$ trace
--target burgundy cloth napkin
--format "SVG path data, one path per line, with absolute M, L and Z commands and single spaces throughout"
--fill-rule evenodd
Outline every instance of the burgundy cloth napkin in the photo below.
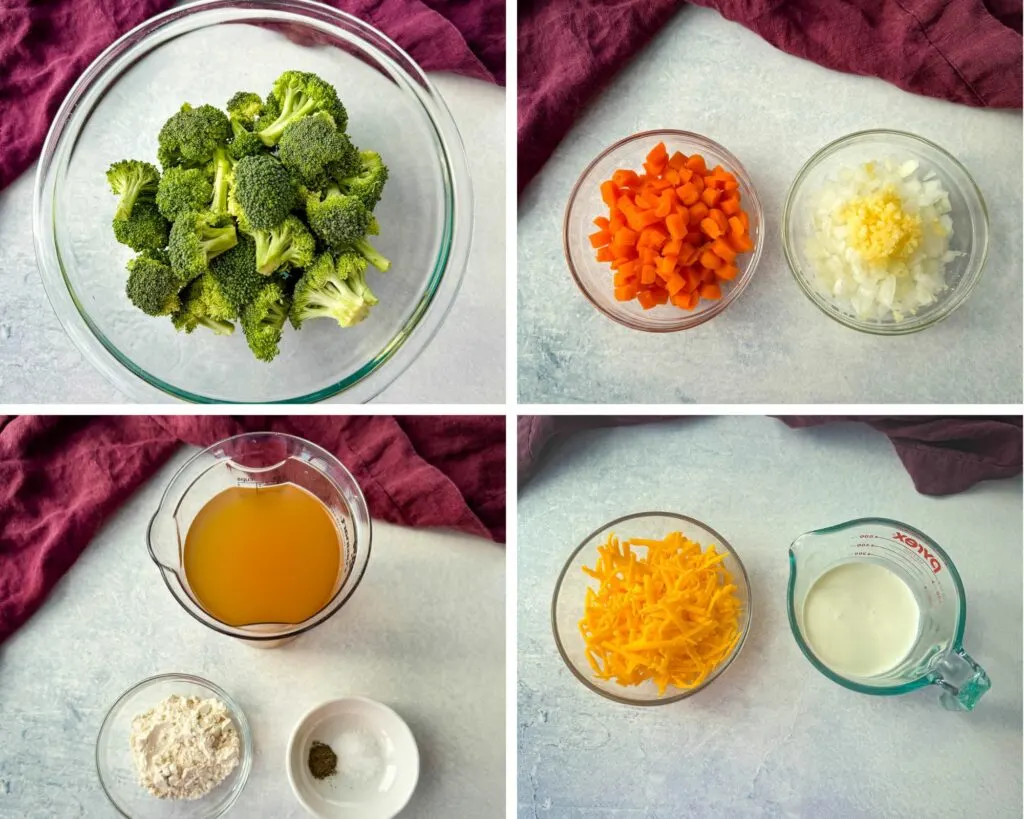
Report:
M 113 512 L 184 443 L 204 446 L 243 431 L 271 430 L 299 435 L 334 453 L 357 478 L 374 518 L 408 526 L 449 528 L 505 542 L 505 424 L 503 416 L 328 417 L 316 416 L 272 417 L 189 416 L 183 417 L 90 417 L 0 416 L 0 644 L 32 615 Z M 144 533 L 139 531 L 137 547 L 144 550 Z
M 879 77 L 908 91 L 975 106 L 1021 108 L 1022 100 L 1021 0 L 731 0 L 689 0 L 695 5 L 710 7 L 750 29 L 781 50 L 839 71 Z M 637 53 L 684 3 L 678 0 L 520 0 L 518 27 L 518 182 L 520 191 L 533 178 L 594 95 Z M 679 54 L 678 68 L 685 72 L 685 54 Z M 765 78 L 766 90 L 770 94 L 770 78 Z
M 173 0 L 0 0 L 0 191 L 7 186 L 35 160 L 58 107 L 77 78 L 100 52 L 131 28 L 174 5 Z M 492 82 L 505 83 L 505 5 L 503 0 L 335 0 L 325 3 L 357 16 L 387 34 L 414 58 L 425 71 L 450 71 Z
M 791 427 L 798 428 L 845 421 L 863 422 L 887 435 L 919 492 L 928 495 L 946 495 L 961 492 L 984 480 L 1014 477 L 1022 472 L 1022 419 L 1018 417 L 957 417 L 803 416 L 787 416 L 779 419 Z M 521 486 L 539 469 L 543 454 L 554 438 L 589 428 L 665 420 L 671 416 L 618 416 L 596 417 L 552 416 L 525 416 L 518 419 L 518 479 Z

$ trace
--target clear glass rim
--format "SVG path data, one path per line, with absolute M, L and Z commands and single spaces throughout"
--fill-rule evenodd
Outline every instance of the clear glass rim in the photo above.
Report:
M 724 311 L 746 289 L 760 261 L 764 244 L 764 214 L 757 191 L 748 172 L 739 160 L 721 144 L 701 134 L 677 129 L 655 129 L 636 133 L 616 141 L 598 154 L 582 171 L 572 189 L 563 215 L 563 252 L 573 281 L 584 296 L 600 313 L 618 324 L 634 330 L 653 333 L 671 333 L 693 328 L 710 320 Z M 657 137 L 687 139 L 704 145 L 722 154 L 731 165 L 730 171 L 742 179 L 749 191 L 752 208 L 756 213 L 762 234 L 746 269 L 735 281 L 731 289 L 714 306 L 699 314 L 693 315 L 682 312 L 677 322 L 664 326 L 652 326 L 639 320 L 633 320 L 613 313 L 600 304 L 590 293 L 575 265 L 569 242 L 569 235 L 572 212 L 580 191 L 597 164 L 619 148 L 634 142 Z
M 33 208 L 33 225 L 37 263 L 48 300 L 64 330 L 87 360 L 116 388 L 141 401 L 174 399 L 194 403 L 237 404 L 313 403 L 356 390 L 355 401 L 370 401 L 400 376 L 427 347 L 451 310 L 466 271 L 474 218 L 472 186 L 463 142 L 446 104 L 417 63 L 387 36 L 355 16 L 310 0 L 243 2 L 236 0 L 198 0 L 155 15 L 116 40 L 88 66 L 65 97 L 47 134 L 36 175 Z M 77 121 L 80 100 L 90 92 L 117 80 L 108 70 L 121 59 L 143 49 L 154 34 L 190 16 L 194 23 L 189 32 L 206 26 L 196 15 L 221 11 L 234 11 L 239 21 L 265 17 L 333 29 L 332 34 L 356 30 L 361 47 L 369 48 L 393 71 L 405 77 L 430 124 L 438 146 L 444 193 L 444 223 L 439 250 L 421 298 L 390 341 L 358 370 L 333 384 L 295 397 L 239 401 L 198 394 L 177 387 L 142 369 L 105 337 L 79 301 L 64 267 L 55 233 L 55 192 L 68 167 L 71 134 L 67 129 Z M 424 340 L 415 350 L 405 344 L 414 332 Z M 390 362 L 390 371 L 381 369 Z
M 113 808 L 126 819 L 133 819 L 130 814 L 124 812 L 111 793 L 104 778 L 101 760 L 101 744 L 110 723 L 116 711 L 135 694 L 155 684 L 166 682 L 182 682 L 206 688 L 226 705 L 237 728 L 242 746 L 241 758 L 239 763 L 237 779 L 229 799 L 212 816 L 222 816 L 235 804 L 246 784 L 251 770 L 254 753 L 252 734 L 249 724 L 244 712 L 235 700 L 221 688 L 207 679 L 191 674 L 171 672 L 152 676 L 144 679 L 122 692 L 107 711 L 99 729 L 95 745 L 95 765 L 102 790 Z
M 967 301 L 980 279 L 986 263 L 989 247 L 989 216 L 984 198 L 973 177 L 959 160 L 939 145 L 919 135 L 893 129 L 869 129 L 848 134 L 827 144 L 814 153 L 803 165 L 792 182 L 786 196 L 781 227 L 783 250 L 790 271 L 804 295 L 826 315 L 848 328 L 871 335 L 890 336 L 907 335 L 930 327 L 947 318 Z M 911 319 L 895 324 L 884 324 L 862 321 L 843 313 L 812 288 L 799 263 L 796 253 L 789 240 L 789 231 L 795 197 L 809 173 L 823 161 L 848 145 L 879 137 L 883 138 L 892 137 L 919 143 L 938 153 L 964 176 L 980 207 L 981 218 L 986 227 L 977 263 L 958 283 L 955 289 L 941 307 L 923 317 Z M 972 241 L 978 241 L 978 237 L 973 237 Z
M 959 603 L 959 612 L 950 651 L 957 652 L 961 650 L 966 621 L 967 600 L 962 580 L 951 558 L 934 539 L 912 526 L 892 519 L 879 517 L 865 517 L 806 532 L 797 537 L 789 549 L 790 573 L 787 586 L 787 613 L 792 634 L 802 653 L 817 670 L 834 682 L 853 691 L 872 695 L 887 696 L 906 693 L 936 682 L 933 674 L 927 674 L 898 686 L 875 687 L 862 685 L 835 673 L 822 663 L 803 639 L 796 618 L 794 595 L 797 574 L 796 557 L 792 547 L 807 536 L 829 534 L 869 524 L 880 524 L 906 531 L 932 544 L 949 572 L 957 592 Z
M 746 641 L 753 619 L 753 597 L 748 574 L 741 558 L 734 548 L 714 529 L 698 519 L 677 513 L 658 511 L 645 511 L 622 516 L 603 525 L 591 532 L 572 551 L 558 576 L 553 593 L 551 607 L 551 626 L 558 651 L 564 663 L 577 680 L 589 689 L 605 698 L 621 704 L 645 707 L 650 707 L 671 704 L 695 695 L 710 685 L 733 663 Z M 730 654 L 699 686 L 679 693 L 650 700 L 639 700 L 607 691 L 597 686 L 581 672 L 570 659 L 562 641 L 558 625 L 557 608 L 563 581 L 577 556 L 598 534 L 622 523 L 641 518 L 669 518 L 697 525 L 711 534 L 717 540 L 716 544 L 726 549 L 739 567 L 743 587 L 746 593 L 746 618 L 740 638 Z
M 372 520 L 361 487 L 349 470 L 329 451 L 301 437 L 286 433 L 264 431 L 241 433 L 221 440 L 195 453 L 174 473 L 164 490 L 157 508 L 147 527 L 146 539 L 149 556 L 158 569 L 162 579 L 175 602 L 199 623 L 221 634 L 244 641 L 265 642 L 294 638 L 325 622 L 335 615 L 353 595 L 364 577 L 372 551 Z M 171 489 L 186 470 L 202 457 L 213 454 L 213 450 L 241 438 L 273 437 L 295 441 L 311 449 L 318 455 L 325 458 L 331 466 L 338 469 L 352 482 L 358 503 L 357 515 L 352 516 L 355 521 L 358 515 L 365 515 L 365 551 L 366 557 L 357 573 L 345 578 L 333 596 L 300 627 L 285 630 L 271 634 L 251 633 L 226 625 L 209 614 L 210 622 L 199 617 L 196 613 L 183 603 L 168 580 L 167 571 L 172 571 L 184 589 L 184 584 L 177 572 L 168 568 L 157 559 L 152 547 L 152 528 L 159 516 L 164 513 Z M 359 525 L 355 522 L 357 548 L 360 543 Z M 352 585 L 342 597 L 342 592 L 351 577 Z

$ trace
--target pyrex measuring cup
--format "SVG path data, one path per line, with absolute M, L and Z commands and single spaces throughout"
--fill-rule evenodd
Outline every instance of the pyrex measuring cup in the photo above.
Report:
M 192 616 L 214 630 L 261 647 L 271 647 L 311 629 L 327 620 L 351 597 L 365 572 L 371 546 L 371 522 L 363 494 L 353 476 L 335 457 L 321 447 L 294 436 L 270 432 L 241 434 L 214 444 L 190 458 L 170 480 L 148 530 L 148 549 L 174 599 Z M 231 487 L 266 487 L 290 483 L 307 491 L 322 502 L 335 522 L 342 551 L 339 571 L 329 603 L 302 623 L 251 623 L 236 627 L 220 622 L 204 610 L 190 589 L 184 569 L 183 552 L 188 529 L 203 506 L 217 494 Z
M 948 555 L 924 533 L 903 523 L 881 518 L 865 518 L 802 534 L 790 547 L 790 574 L 788 588 L 789 621 L 796 641 L 805 656 L 820 672 L 841 685 L 858 692 L 877 695 L 902 694 L 933 683 L 941 688 L 940 703 L 949 710 L 971 710 L 991 685 L 987 673 L 961 648 L 966 618 L 966 599 L 961 579 Z M 809 590 L 818 578 L 838 565 L 861 560 L 879 565 L 899 576 L 914 594 L 920 613 L 917 638 L 905 659 L 888 672 L 868 677 L 841 676 L 819 660 L 810 646 L 803 623 L 804 603 Z

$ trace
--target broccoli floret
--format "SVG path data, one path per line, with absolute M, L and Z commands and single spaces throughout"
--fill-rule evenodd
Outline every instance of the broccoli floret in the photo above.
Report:
M 285 321 L 289 313 L 290 301 L 279 282 L 271 281 L 259 292 L 254 300 L 243 309 L 241 316 L 241 325 L 249 346 L 256 358 L 263 361 L 272 361 L 277 355 Z
M 131 215 L 136 201 L 154 201 L 160 179 L 159 169 L 149 163 L 136 160 L 122 160 L 112 164 L 106 174 L 112 192 L 119 196 L 119 202 L 114 216 L 114 220 L 127 220 Z
M 351 327 L 365 319 L 369 314 L 371 303 L 351 287 L 350 283 L 337 267 L 331 253 L 322 253 L 296 284 L 289 316 L 292 324 L 296 329 L 300 329 L 304 321 L 317 318 L 333 318 L 342 327 Z
M 158 136 L 158 159 L 164 168 L 177 165 L 200 166 L 211 161 L 217 148 L 226 145 L 231 134 L 231 128 L 227 117 L 221 110 L 209 105 L 202 105 L 196 108 L 186 103 L 163 126 Z
M 226 110 L 230 120 L 238 123 L 247 129 L 251 129 L 259 116 L 263 113 L 264 107 L 263 101 L 259 95 L 253 92 L 240 91 L 233 95 L 226 105 Z
M 388 178 L 388 169 L 383 163 L 379 154 L 373 151 L 360 151 L 359 156 L 359 168 L 354 174 L 337 179 L 344 192 L 357 197 L 362 201 L 366 208 L 372 211 L 379 201 L 385 184 Z
M 227 149 L 220 146 L 215 152 L 213 163 L 212 199 L 210 201 L 210 211 L 219 214 L 226 214 L 228 209 L 228 195 L 234 180 L 234 167 Z
M 308 224 L 315 234 L 333 249 L 340 249 L 353 243 L 364 235 L 369 228 L 371 215 L 369 211 L 357 197 L 345 195 L 337 185 L 333 184 L 327 187 L 322 194 L 312 194 L 306 197 L 306 211 Z
M 390 260 L 385 257 L 375 248 L 370 243 L 364 236 L 351 244 L 350 249 L 361 256 L 368 262 L 382 272 L 387 272 L 390 267 Z
M 179 292 L 182 287 L 181 280 L 167 262 L 166 255 L 161 252 L 145 252 L 127 262 L 129 274 L 126 287 L 126 293 L 132 304 L 147 314 L 153 316 L 167 315 L 180 310 Z
M 338 97 L 334 87 L 315 74 L 297 71 L 285 71 L 275 83 L 271 94 L 277 105 L 277 117 L 271 121 L 264 114 L 258 132 L 265 145 L 272 147 L 277 144 L 287 126 L 320 110 L 332 115 L 338 130 L 344 132 L 347 126 L 347 112 Z
M 237 244 L 237 235 L 231 217 L 205 212 L 188 212 L 179 216 L 170 229 L 168 252 L 172 267 L 184 282 L 190 281 L 208 270 L 210 260 L 232 248 Z
M 282 164 L 271 155 L 247 156 L 235 165 L 233 194 L 234 202 L 230 204 L 231 212 L 241 217 L 249 228 L 257 230 L 274 228 L 286 218 L 296 202 L 296 191 L 295 184 Z
M 257 230 L 253 232 L 256 248 L 256 265 L 259 272 L 265 276 L 270 275 L 281 267 L 302 268 L 308 266 L 313 260 L 317 241 L 299 218 L 289 215 L 280 225 L 269 230 Z
M 338 254 L 335 261 L 335 265 L 339 276 L 345 279 L 351 289 L 365 301 L 368 305 L 373 306 L 379 302 L 367 283 L 365 276 L 368 266 L 368 261 L 363 255 L 351 250 L 347 250 Z
M 323 112 L 299 120 L 286 128 L 278 144 L 278 158 L 302 185 L 318 190 L 327 184 L 330 173 L 340 173 L 338 169 L 352 166 L 356 161 L 356 150 L 346 135 L 338 131 L 332 117 Z
M 206 208 L 212 200 L 213 188 L 205 170 L 197 168 L 169 167 L 160 180 L 156 195 L 156 203 L 161 213 L 166 219 L 173 221 L 183 213 L 190 211 L 200 211 Z
M 117 241 L 138 251 L 163 249 L 167 244 L 171 227 L 169 222 L 161 215 L 155 203 L 150 201 L 137 201 L 129 217 L 125 219 L 114 218 L 113 223 L 113 231 Z
M 254 299 L 259 292 L 267 283 L 267 279 L 256 270 L 256 244 L 252 237 L 243 234 L 238 236 L 238 242 L 236 246 L 212 259 L 210 263 L 210 273 L 217 282 L 223 295 L 235 310 L 240 313 L 243 307 Z
M 237 161 L 247 156 L 253 156 L 263 153 L 266 149 L 261 139 L 254 133 L 246 129 L 241 125 L 232 120 L 233 137 L 228 147 L 231 158 Z
M 181 306 L 172 316 L 172 321 L 176 329 L 190 333 L 200 326 L 206 327 L 219 335 L 229 335 L 235 330 L 231 319 L 237 315 L 220 291 L 216 282 L 210 274 L 203 274 L 190 284 L 181 297 Z

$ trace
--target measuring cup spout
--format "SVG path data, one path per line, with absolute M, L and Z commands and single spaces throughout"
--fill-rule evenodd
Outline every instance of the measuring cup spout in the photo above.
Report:
M 176 574 L 180 564 L 179 548 L 177 526 L 173 515 L 165 512 L 160 508 L 152 517 L 147 532 L 147 546 L 151 559 L 161 568 Z
M 941 687 L 940 702 L 946 709 L 957 711 L 972 710 L 980 699 L 991 686 L 991 682 L 987 674 L 963 649 L 947 653 L 933 669 L 933 682 Z

